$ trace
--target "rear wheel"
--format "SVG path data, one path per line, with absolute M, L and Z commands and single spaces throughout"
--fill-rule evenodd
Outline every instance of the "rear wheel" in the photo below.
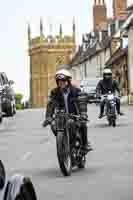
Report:
M 108 122 L 109 126 L 112 126 L 112 120 L 110 119 L 108 119 Z
M 13 113 L 15 116 L 16 112 L 16 107 L 17 106 L 13 105 Z
M 0 123 L 2 123 L 3 119 L 2 114 L 0 116 Z
M 10 103 L 10 105 L 7 111 L 7 115 L 10 117 L 12 117 L 14 114 L 14 109 L 12 103 Z
M 58 132 L 56 137 L 57 153 L 58 160 L 60 168 L 64 176 L 70 176 L 71 174 L 72 166 L 71 161 L 70 148 L 69 139 L 69 135 L 67 133 L 65 134 L 62 132 Z

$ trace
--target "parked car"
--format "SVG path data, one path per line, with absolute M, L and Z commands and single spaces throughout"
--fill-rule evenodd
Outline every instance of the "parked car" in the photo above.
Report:
M 91 103 L 97 103 L 96 92 L 96 87 L 100 79 L 98 78 L 93 78 L 95 79 L 82 80 L 80 84 L 80 87 L 82 91 L 88 94 L 88 102 Z
M 9 81 L 7 77 L 6 73 L 2 72 L 0 72 L 0 91 L 2 91 L 1 96 L 2 112 L 3 112 L 8 116 L 13 116 L 16 112 L 15 96 L 15 93 L 12 87 L 12 86 L 14 82 L 11 80 Z

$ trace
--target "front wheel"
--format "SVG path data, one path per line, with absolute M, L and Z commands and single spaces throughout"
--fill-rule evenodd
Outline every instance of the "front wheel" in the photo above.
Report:
M 70 176 L 71 174 L 72 169 L 71 158 L 70 151 L 69 136 L 68 134 L 64 134 L 63 132 L 58 132 L 56 138 L 57 154 L 59 165 L 62 172 L 64 176 Z

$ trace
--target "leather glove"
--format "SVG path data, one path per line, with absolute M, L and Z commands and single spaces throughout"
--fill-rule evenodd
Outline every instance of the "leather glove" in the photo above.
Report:
M 51 124 L 52 120 L 52 119 L 53 118 L 49 117 L 45 120 L 44 121 L 42 124 L 43 127 L 45 127 L 50 124 Z
M 86 121 L 88 121 L 88 115 L 86 114 L 82 115 L 81 114 L 81 118 Z

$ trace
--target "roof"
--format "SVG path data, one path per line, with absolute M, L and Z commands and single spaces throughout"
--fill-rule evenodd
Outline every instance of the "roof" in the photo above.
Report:
M 106 49 L 110 46 L 110 41 L 112 40 L 108 37 L 105 38 L 107 39 L 105 39 L 100 42 L 97 41 L 93 47 L 89 47 L 85 50 L 87 51 L 83 51 L 83 46 L 80 47 L 78 51 L 73 58 L 70 64 L 71 66 L 71 67 L 82 63 L 85 62 L 85 61 L 90 59 L 98 53 Z M 97 44 L 99 44 L 100 48 L 101 49 L 97 50 Z

